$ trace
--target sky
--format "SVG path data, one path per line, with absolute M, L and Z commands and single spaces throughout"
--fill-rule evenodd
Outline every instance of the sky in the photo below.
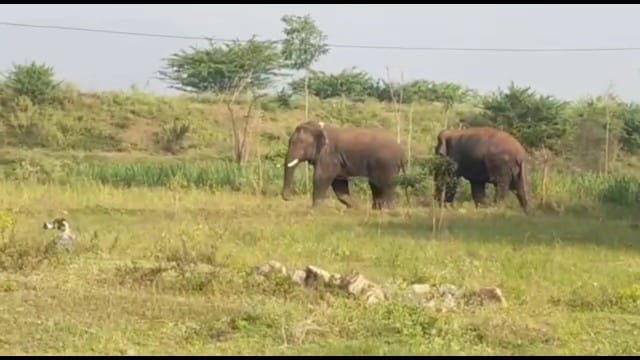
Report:
M 235 39 L 246 39 L 255 34 L 262 39 L 279 39 L 283 37 L 281 17 L 286 14 L 311 15 L 327 36 L 330 44 L 418 47 L 507 48 L 599 48 L 640 47 L 640 39 L 636 30 L 640 5 L 285 5 L 281 4 L 259 5 L 0 5 L 0 22 L 79 27 L 96 29 Z M 317 70 L 336 72 L 355 66 L 377 78 L 387 78 L 387 67 L 392 78 L 410 80 L 418 78 L 459 83 L 484 92 L 507 87 L 511 81 L 520 86 L 530 86 L 537 91 L 569 100 L 604 93 L 609 88 L 626 101 L 640 101 L 640 50 L 593 52 L 524 52 L 428 51 L 334 47 L 314 65 Z M 43 62 L 53 66 L 59 78 L 72 82 L 86 91 L 128 89 L 135 85 L 142 89 L 160 93 L 170 92 L 166 83 L 156 79 L 156 72 L 163 67 L 163 59 L 182 49 L 203 45 L 203 41 L 145 37 L 0 25 L 0 72 L 8 71 L 12 64 L 30 61 Z

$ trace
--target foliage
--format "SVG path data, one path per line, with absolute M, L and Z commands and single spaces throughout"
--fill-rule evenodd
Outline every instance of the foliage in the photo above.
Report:
M 255 36 L 245 42 L 237 40 L 230 43 L 219 45 L 209 40 L 209 47 L 203 48 L 192 46 L 187 50 L 181 50 L 167 57 L 165 69 L 159 71 L 160 78 L 170 83 L 171 87 L 181 91 L 202 93 L 207 92 L 218 94 L 232 93 L 240 89 L 244 91 L 263 90 L 269 87 L 281 66 L 281 59 L 280 54 L 274 42 L 257 40 Z
M 310 94 L 321 99 L 339 98 L 344 97 L 351 100 L 361 100 L 368 97 L 377 97 L 378 89 L 372 77 L 363 71 L 358 71 L 355 67 L 350 69 L 345 69 L 336 74 L 329 74 L 325 72 L 317 71 L 312 72 L 309 77 L 308 84 Z M 289 85 L 294 92 L 303 91 L 305 84 L 305 79 L 299 79 L 292 81 Z
M 53 103 L 60 88 L 61 82 L 55 80 L 55 72 L 53 67 L 45 64 L 33 61 L 25 64 L 13 64 L 12 69 L 3 75 L 4 81 L 3 85 L 12 92 L 15 97 L 23 96 L 28 98 L 31 102 L 37 105 L 45 105 Z
M 173 154 L 176 154 L 183 151 L 184 149 L 186 137 L 191 129 L 191 125 L 187 122 L 181 121 L 175 119 L 169 124 L 164 125 L 161 132 L 158 137 L 158 142 L 163 150 L 167 151 Z
M 305 70 L 304 83 L 305 105 L 305 120 L 309 119 L 309 89 L 308 85 L 310 72 L 312 64 L 318 60 L 323 55 L 328 53 L 329 49 L 326 43 L 326 36 L 317 26 L 312 18 L 308 15 L 303 16 L 285 15 L 281 19 L 285 26 L 284 30 L 285 38 L 282 44 L 282 52 L 283 58 L 287 67 L 294 70 Z
M 551 96 L 545 96 L 537 93 L 529 87 L 519 87 L 511 83 L 506 91 L 501 89 L 486 97 L 482 102 L 482 106 L 485 111 L 485 117 L 495 126 L 511 132 L 528 148 L 535 149 L 543 146 L 554 149 L 560 140 L 567 132 L 567 123 L 562 114 L 567 105 L 565 102 L 558 100 Z
M 279 197 L 282 181 L 281 155 L 270 159 L 263 157 L 260 163 L 255 162 L 242 166 L 229 159 L 201 159 L 185 158 L 167 159 L 163 156 L 146 157 L 141 159 L 129 157 L 119 159 L 108 156 L 96 156 L 91 159 L 85 157 L 73 158 L 62 158 L 58 155 L 49 155 L 39 158 L 22 155 L 16 157 L 5 157 L 0 178 L 18 182 L 36 182 L 42 184 L 60 184 L 70 186 L 87 183 L 96 183 L 111 187 L 159 188 L 168 187 L 179 179 L 186 188 L 262 195 L 268 197 Z M 564 206 L 593 205 L 617 205 L 631 208 L 640 201 L 640 178 L 626 174 L 573 173 L 552 167 L 547 174 L 547 198 L 550 202 Z M 416 159 L 408 175 L 399 177 L 400 191 L 409 190 L 413 203 L 431 204 L 436 186 L 434 180 L 448 182 L 449 164 L 438 157 Z M 543 170 L 533 165 L 529 172 L 529 190 L 533 200 L 541 193 Z M 352 194 L 366 201 L 370 191 L 366 180 L 354 180 Z M 471 201 L 470 190 L 467 182 L 459 182 L 457 201 Z M 294 192 L 302 199 L 309 195 L 303 181 L 296 181 Z M 446 190 L 451 186 L 457 186 L 457 182 L 447 183 Z
M 440 83 L 428 80 L 416 80 L 403 84 L 392 84 L 380 79 L 375 79 L 365 72 L 353 67 L 349 69 L 344 69 L 338 73 L 328 73 L 320 71 L 313 71 L 309 77 L 308 85 L 310 94 L 322 99 L 338 98 L 343 97 L 352 100 L 360 101 L 365 98 L 375 98 L 382 102 L 392 102 L 391 89 L 393 85 L 397 92 L 402 91 L 403 95 L 402 99 L 396 99 L 404 104 L 417 103 L 428 103 L 437 102 L 446 104 L 461 103 L 473 101 L 477 96 L 476 92 L 459 84 L 444 82 Z M 304 89 L 304 79 L 295 79 L 289 85 L 295 93 Z
M 237 162 L 243 164 L 247 162 L 249 141 L 252 129 L 251 125 L 252 109 L 259 96 L 259 92 L 269 88 L 282 65 L 281 55 L 274 42 L 258 41 L 253 37 L 244 43 L 238 41 L 220 46 L 210 43 L 209 48 L 201 49 L 192 47 L 190 53 L 184 50 L 171 56 L 167 60 L 168 69 L 160 72 L 162 77 L 172 83 L 173 87 L 182 90 L 200 92 L 212 92 L 223 96 L 229 113 L 234 146 L 234 155 Z M 233 106 L 241 94 L 250 94 L 250 103 L 242 120 L 237 116 Z M 187 129 L 183 127 L 185 135 Z
M 622 115 L 622 138 L 621 140 L 623 149 L 631 153 L 638 153 L 640 150 L 640 105 L 636 104 L 624 104 L 624 111 Z
M 624 104 L 619 100 L 609 96 L 598 96 L 579 100 L 566 112 L 565 116 L 568 120 L 569 126 L 569 131 L 563 139 L 561 146 L 563 152 L 572 162 L 575 166 L 587 170 L 600 171 L 604 170 L 608 163 L 615 159 L 622 132 L 622 118 L 626 112 Z
M 438 83 L 433 81 L 420 79 L 412 81 L 408 83 L 400 85 L 398 91 L 402 91 L 403 95 L 402 103 L 425 102 L 438 102 L 446 104 L 459 103 L 470 101 L 475 96 L 475 92 L 461 85 L 453 83 L 445 82 Z M 378 87 L 378 100 L 388 102 L 392 101 L 390 87 L 392 85 L 384 83 L 384 85 Z
M 285 38 L 282 43 L 282 54 L 288 68 L 299 70 L 308 70 L 315 61 L 329 52 L 329 48 L 326 43 L 327 37 L 318 27 L 313 19 L 308 15 L 303 16 L 285 15 L 280 19 L 285 25 L 284 31 Z

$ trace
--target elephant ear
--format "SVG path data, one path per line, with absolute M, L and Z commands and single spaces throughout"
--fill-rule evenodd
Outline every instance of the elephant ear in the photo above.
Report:
M 316 146 L 316 154 L 320 154 L 320 153 L 323 149 L 324 148 L 329 145 L 329 139 L 326 132 L 323 127 L 322 125 L 321 128 L 315 130 L 313 133 L 314 138 Z

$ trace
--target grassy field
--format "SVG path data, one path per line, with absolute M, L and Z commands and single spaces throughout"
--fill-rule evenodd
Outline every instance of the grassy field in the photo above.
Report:
M 410 206 L 402 195 L 396 210 L 372 213 L 366 183 L 359 180 L 354 189 L 361 207 L 347 211 L 332 196 L 323 208 L 310 210 L 309 174 L 300 167 L 296 175 L 296 198 L 288 203 L 279 198 L 288 136 L 305 115 L 301 100 L 266 99 L 258 105 L 247 165 L 234 164 L 228 110 L 216 97 L 159 97 L 137 91 L 85 94 L 71 88 L 60 105 L 35 105 L 23 97 L 0 96 L 0 146 L 0 354 L 273 354 L 384 355 L 399 354 L 560 354 L 638 354 L 640 329 L 640 208 L 640 158 L 619 151 L 618 138 L 606 153 L 599 126 L 570 135 L 545 171 L 538 153 L 530 166 L 530 194 L 536 211 L 525 217 L 511 195 L 506 208 L 472 209 L 468 184 L 462 181 L 457 208 L 444 210 L 443 228 L 433 232 L 429 164 L 437 132 L 444 126 L 479 112 L 474 104 L 455 104 L 452 109 L 433 102 L 402 106 L 398 115 L 390 103 L 311 99 L 312 118 L 340 125 L 385 127 L 411 149 Z M 355 270 L 382 286 L 401 288 L 413 283 L 450 284 L 463 290 L 494 286 L 501 289 L 509 306 L 461 306 L 449 312 L 437 312 L 398 296 L 374 306 L 325 289 L 307 288 L 276 279 L 257 282 L 253 269 L 271 260 L 279 261 L 291 271 L 313 265 L 335 273 L 348 274 Z M 48 252 L 46 246 L 54 232 L 43 230 L 43 221 L 64 215 L 79 238 L 70 254 Z M 583 125 L 583 109 L 579 107 L 568 112 Z M 241 118 L 247 104 L 239 104 L 237 111 Z
M 419 354 L 613 354 L 640 354 L 640 273 L 638 212 L 628 207 L 578 205 L 568 208 L 538 207 L 532 217 L 522 215 L 511 198 L 507 209 L 474 210 L 468 202 L 445 211 L 443 230 L 432 234 L 430 207 L 406 206 L 402 200 L 396 210 L 381 213 L 369 211 L 369 198 L 361 198 L 359 209 L 345 210 L 332 197 L 322 209 L 311 210 L 307 195 L 286 203 L 274 194 L 259 195 L 199 188 L 174 190 L 170 187 L 118 187 L 93 183 L 45 184 L 4 180 L 0 185 L 2 245 L 0 261 L 0 354 L 326 354 L 330 355 Z M 470 307 L 440 314 L 397 299 L 368 306 L 357 300 L 278 282 L 254 282 L 251 268 L 274 259 L 293 269 L 312 264 L 333 272 L 346 273 L 356 269 L 377 283 L 447 283 L 462 287 L 498 286 L 510 304 L 506 308 Z M 42 249 L 54 233 L 42 229 L 42 222 L 64 214 L 79 238 L 72 254 L 49 254 Z M 169 262 L 180 264 L 197 263 L 207 271 L 178 272 L 172 277 L 161 275 L 161 265 Z
M 640 168 L 639 109 L 597 98 L 573 102 L 563 110 L 527 90 L 514 90 L 487 105 L 480 98 L 443 103 L 435 102 L 433 87 L 415 86 L 412 103 L 397 105 L 379 97 L 310 99 L 310 118 L 341 126 L 384 127 L 406 147 L 411 166 L 403 184 L 411 184 L 409 205 L 403 195 L 393 211 L 371 212 L 367 182 L 358 181 L 352 192 L 359 198 L 360 208 L 347 210 L 332 197 L 323 208 L 310 210 L 310 171 L 296 170 L 295 200 L 286 203 L 280 197 L 288 138 L 305 116 L 304 98 L 297 95 L 266 96 L 253 106 L 241 97 L 232 108 L 240 129 L 248 120 L 246 164 L 237 165 L 230 112 L 220 95 L 157 96 L 140 90 L 87 93 L 68 83 L 41 99 L 35 77 L 27 76 L 21 86 L 0 82 L 0 354 L 209 354 L 446 355 L 495 354 L 622 355 L 639 354 L 640 316 Z M 445 210 L 441 230 L 432 230 L 432 174 L 428 170 L 439 130 L 490 119 L 492 124 L 518 130 L 530 142 L 529 189 L 535 213 L 525 217 L 511 195 L 505 208 L 473 209 L 468 183 L 462 182 L 456 208 Z M 372 306 L 334 291 L 305 287 L 280 279 L 256 280 L 254 268 L 273 260 L 283 263 L 290 271 L 312 265 L 344 275 L 357 271 L 378 284 L 402 292 L 408 284 L 452 285 L 464 291 L 487 287 L 500 287 L 509 306 L 462 306 L 447 312 L 434 311 L 400 296 Z M 66 216 L 78 238 L 71 253 L 51 253 L 46 246 L 54 233 L 43 229 L 43 221 Z M 548 159 L 538 147 L 540 138 L 553 153 Z M 39 89 L 51 91 L 45 78 Z

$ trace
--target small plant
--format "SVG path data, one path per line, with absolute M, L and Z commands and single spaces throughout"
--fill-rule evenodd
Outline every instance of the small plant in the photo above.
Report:
M 454 176 L 455 168 L 455 164 L 451 161 L 445 158 L 439 157 L 433 157 L 427 162 L 426 166 L 428 170 L 428 173 L 433 175 L 434 183 L 435 187 L 434 192 L 434 196 L 437 202 L 453 195 L 457 191 L 458 183 L 458 179 Z
M 628 305 L 636 306 L 640 306 L 640 285 L 636 284 L 624 289 L 618 291 L 617 299 L 619 304 L 623 306 Z
M 8 234 L 12 232 L 14 228 L 15 224 L 15 219 L 12 213 L 7 211 L 2 210 L 4 211 L 0 211 L 0 234 L 2 241 L 7 241 L 8 237 Z
M 174 119 L 171 123 L 162 127 L 162 130 L 158 137 L 158 142 L 162 149 L 174 155 L 184 150 L 185 146 L 185 140 L 191 129 L 191 125 L 186 122 Z

